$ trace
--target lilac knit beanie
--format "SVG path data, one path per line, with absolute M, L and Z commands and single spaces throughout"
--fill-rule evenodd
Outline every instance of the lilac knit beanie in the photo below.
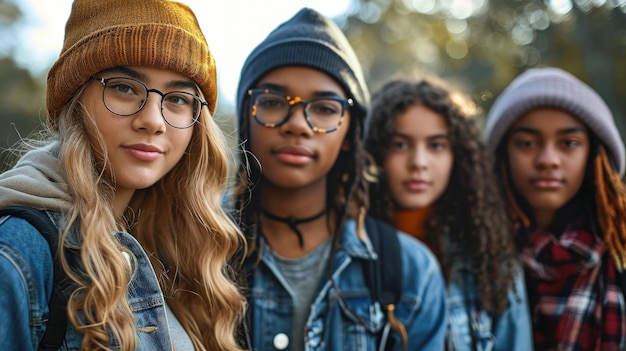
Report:
M 494 153 L 510 126 L 519 118 L 534 109 L 551 107 L 561 109 L 573 115 L 583 122 L 601 141 L 606 147 L 616 171 L 623 177 L 626 166 L 624 144 L 616 127 L 612 113 L 601 97 L 587 85 L 569 73 L 559 68 L 534 68 L 528 70 L 513 80 L 510 84 L 495 101 L 488 115 L 485 132 L 489 149 Z

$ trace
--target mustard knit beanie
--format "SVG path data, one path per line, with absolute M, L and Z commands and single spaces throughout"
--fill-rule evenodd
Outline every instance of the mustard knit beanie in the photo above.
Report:
M 105 69 L 120 66 L 149 66 L 173 71 L 186 75 L 201 88 L 212 114 L 215 110 L 217 97 L 216 69 L 214 60 L 209 50 L 207 42 L 191 9 L 185 5 L 177 2 L 165 0 L 75 0 L 68 20 L 66 24 L 64 44 L 59 57 L 48 73 L 46 100 L 49 126 L 54 126 L 59 112 L 69 101 L 78 88 L 85 83 L 95 74 Z
M 623 177 L 626 170 L 625 149 L 624 144 L 617 129 L 614 118 L 609 108 L 599 94 L 586 84 L 571 74 L 559 68 L 553 67 L 533 68 L 528 70 L 514 79 L 495 101 L 488 114 L 485 133 L 490 151 L 495 152 L 510 127 L 518 119 L 534 109 L 545 108 L 556 108 L 566 111 L 583 122 L 600 140 L 606 147 L 616 171 Z

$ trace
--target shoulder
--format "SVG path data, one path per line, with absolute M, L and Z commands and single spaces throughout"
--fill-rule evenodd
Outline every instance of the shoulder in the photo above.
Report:
M 28 221 L 24 219 L 12 216 L 0 217 L 0 244 L 4 247 L 9 247 L 17 253 L 21 253 L 24 257 L 33 256 L 41 258 L 41 254 L 48 253 L 42 257 L 48 256 L 51 258 L 50 249 L 48 243 L 42 234 L 32 225 Z
M 421 242 L 419 240 L 401 232 L 397 232 L 403 257 L 403 264 L 409 268 L 407 269 L 418 271 L 427 271 L 433 273 L 439 273 L 440 268 L 437 259 L 427 246 Z
M 30 317 L 36 320 L 43 317 L 37 313 L 42 313 L 52 290 L 54 269 L 52 255 L 48 243 L 39 231 L 26 220 L 11 216 L 0 217 L 0 274 L 4 281 L 0 290 L 5 297 L 10 298 L 13 304 L 22 306 L 26 304 L 30 305 L 30 310 L 35 314 Z
M 10 216 L 0 217 L 0 260 L 2 260 L 2 270 L 6 273 L 11 273 L 12 269 L 18 272 L 22 279 L 38 281 L 44 281 L 51 280 L 52 274 L 53 265 L 52 254 L 48 243 L 41 233 L 27 221 L 21 218 Z

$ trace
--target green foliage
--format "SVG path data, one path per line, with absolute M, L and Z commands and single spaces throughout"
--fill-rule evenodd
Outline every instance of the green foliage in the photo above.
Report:
M 569 1 L 527 0 L 354 0 L 352 10 L 340 21 L 362 64 L 372 92 L 392 78 L 433 74 L 451 82 L 470 95 L 483 112 L 488 111 L 494 99 L 511 80 L 527 68 L 538 66 L 558 66 L 570 71 L 598 91 L 612 109 L 623 137 L 626 133 L 626 8 L 624 0 L 575 0 Z M 32 77 L 27 70 L 18 67 L 11 57 L 2 58 L 0 53 L 0 137 L 0 151 L 39 128 L 45 119 L 45 74 L 40 77 Z M 0 35 L 7 38 L 23 16 L 13 0 L 0 0 Z M 219 103 L 216 119 L 228 134 L 232 145 L 237 144 L 231 111 L 219 112 L 225 104 Z M 4 159 L 4 154 L 0 153 L 0 165 Z M 7 44 L 0 38 L 0 46 Z
M 436 75 L 451 82 L 470 95 L 483 111 L 488 111 L 495 97 L 519 74 L 529 67 L 542 66 L 556 66 L 566 69 L 597 90 L 613 111 L 623 138 L 626 133 L 626 22 L 626 3 L 615 1 L 576 0 L 572 2 L 565 1 L 517 0 L 357 0 L 343 27 L 360 58 L 372 91 L 394 77 Z
M 12 25 L 16 22 L 23 16 L 21 11 L 13 1 L 5 0 L 0 0 L 0 27 L 7 27 Z

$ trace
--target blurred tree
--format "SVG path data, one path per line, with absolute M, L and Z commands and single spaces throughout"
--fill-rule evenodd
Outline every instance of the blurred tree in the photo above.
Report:
M 564 68 L 589 84 L 600 93 L 612 109 L 623 137 L 626 131 L 626 0 L 353 0 L 352 8 L 345 16 L 338 18 L 361 61 L 372 92 L 391 78 L 419 74 L 435 74 L 451 82 L 470 94 L 483 111 L 488 111 L 494 99 L 514 77 L 530 67 L 551 65 Z M 12 58 L 14 31 L 19 29 L 18 23 L 23 16 L 15 0 L 0 0 L 0 113 L 0 151 L 40 125 L 39 121 L 45 119 L 45 74 L 41 77 L 32 77 L 29 71 L 18 67 Z M 219 103 L 216 119 L 226 131 L 232 145 L 236 143 L 232 113 L 224 103 Z M 4 154 L 0 154 L 0 169 L 2 168 Z
M 13 24 L 23 16 L 20 10 L 14 2 L 9 0 L 0 0 L 0 26 L 9 26 Z
M 22 137 L 27 137 L 32 131 L 41 128 L 41 120 L 45 119 L 45 77 L 39 78 L 33 77 L 28 70 L 18 67 L 12 57 L 13 47 L 16 43 L 12 41 L 12 34 L 23 14 L 13 1 L 7 0 L 0 0 L 0 83 L 0 125 L 3 125 L 0 129 L 0 170 L 5 169 L 11 154 L 2 151 L 16 142 Z
M 622 0 L 424 0 L 355 0 L 351 11 L 342 25 L 360 58 L 372 91 L 394 77 L 418 74 L 434 74 L 452 82 L 471 95 L 483 111 L 488 111 L 494 99 L 511 80 L 528 68 L 538 66 L 557 66 L 565 69 L 590 85 L 607 101 L 614 114 L 623 138 L 626 134 L 626 18 L 626 1 Z

